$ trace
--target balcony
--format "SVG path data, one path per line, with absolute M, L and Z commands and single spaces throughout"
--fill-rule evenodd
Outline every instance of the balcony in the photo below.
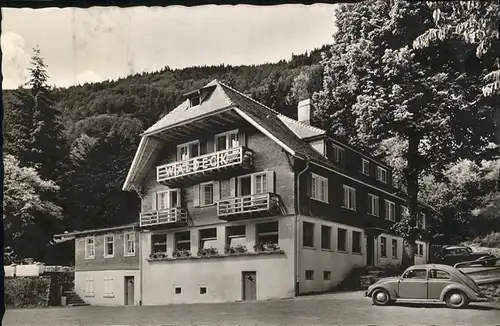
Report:
M 275 194 L 271 193 L 265 193 L 263 194 L 257 194 L 233 198 L 222 200 L 217 203 L 217 213 L 219 218 L 225 220 L 235 220 L 254 217 L 257 215 L 272 214 L 272 215 L 280 213 L 279 197 Z
M 218 172 L 227 172 L 238 168 L 247 169 L 251 168 L 253 159 L 253 151 L 245 147 L 240 146 L 191 158 L 189 159 L 163 165 L 157 167 L 157 181 L 169 186 L 179 182 L 189 180 L 202 181 L 207 178 L 211 177 Z
M 154 211 L 144 212 L 140 214 L 140 226 L 143 227 L 147 226 L 164 225 L 169 225 L 174 227 L 179 226 L 183 226 L 187 224 L 187 209 L 178 207 Z

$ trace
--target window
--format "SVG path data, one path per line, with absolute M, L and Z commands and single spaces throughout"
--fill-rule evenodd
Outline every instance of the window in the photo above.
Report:
M 235 247 L 239 245 L 246 246 L 246 229 L 245 225 L 239 225 L 235 226 L 228 226 L 226 229 L 226 234 L 227 238 L 226 241 L 226 245 L 230 246 L 231 247 Z
M 113 284 L 113 278 L 111 277 L 105 277 L 104 280 L 104 290 L 103 297 L 111 298 L 114 297 Z
M 181 206 L 180 205 L 180 189 L 168 189 L 170 190 L 161 191 L 157 192 L 155 197 L 153 198 L 155 202 L 153 205 L 153 210 L 159 210 L 159 211 Z
M 403 276 L 403 278 L 412 279 L 426 279 L 427 275 L 427 271 L 424 269 L 414 269 L 406 272 Z
M 425 219 L 425 214 L 421 212 L 419 212 L 417 222 L 417 227 L 422 228 L 420 229 L 425 229 L 426 222 Z
M 344 148 L 341 147 L 336 145 L 333 145 L 333 150 L 332 154 L 333 156 L 332 158 L 335 163 L 343 164 L 344 162 L 345 151 Z
M 385 200 L 385 218 L 391 221 L 395 221 L 395 203 L 391 202 L 392 201 Z
M 215 138 L 216 151 L 221 151 L 232 148 L 239 147 L 239 143 L 238 130 L 234 130 L 227 132 L 216 135 Z
M 323 279 L 326 280 L 331 280 L 331 271 L 324 271 L 323 274 Z
M 95 238 L 93 237 L 89 237 L 85 239 L 85 258 L 87 259 L 91 259 L 95 258 Z
M 134 256 L 135 254 L 135 234 L 133 233 L 125 233 L 124 240 L 124 250 L 125 248 L 124 255 L 127 256 Z
M 338 251 L 341 251 L 346 252 L 347 250 L 347 231 L 346 229 L 338 228 L 337 246 Z
M 201 103 L 201 99 L 199 95 L 196 95 L 194 96 L 189 99 L 190 103 L 190 107 L 193 107 L 199 105 Z
M 381 237 L 380 240 L 381 240 L 380 245 L 381 243 L 381 257 L 387 257 L 387 241 L 386 237 Z
M 214 204 L 214 183 L 212 182 L 207 182 L 209 183 L 204 183 L 200 185 L 200 202 L 201 206 L 206 206 Z
M 345 185 L 343 186 L 344 192 L 343 207 L 348 209 L 355 210 L 356 210 L 356 189 L 353 188 Z
M 312 223 L 307 222 L 303 222 L 303 246 L 306 247 L 314 247 L 314 224 Z
M 205 295 L 207 292 L 207 287 L 203 286 L 200 286 L 199 291 L 200 289 L 200 295 Z
M 176 286 L 175 288 L 174 286 L 175 294 L 181 294 L 182 292 L 182 291 L 181 287 Z
M 368 194 L 369 199 L 368 204 L 368 213 L 371 215 L 378 217 L 379 215 L 379 197 L 372 194 Z
M 187 160 L 191 158 L 199 156 L 200 150 L 200 145 L 198 140 L 182 144 L 177 146 L 177 160 L 179 161 L 183 160 Z
M 207 249 L 211 247 L 215 248 L 217 245 L 217 229 L 215 228 L 212 228 L 208 229 L 204 229 L 199 231 L 199 249 Z
M 104 251 L 105 249 L 104 256 L 106 258 L 110 258 L 114 256 L 114 235 L 106 235 L 104 238 Z
M 447 280 L 451 279 L 451 275 L 445 271 L 433 269 L 429 271 L 429 279 L 443 279 Z
M 257 234 L 257 243 L 266 243 L 270 242 L 276 244 L 280 243 L 279 242 L 279 228 L 278 221 L 274 221 L 276 222 L 260 223 L 256 224 Z
M 370 174 L 370 162 L 368 160 L 364 159 L 362 159 L 362 167 L 361 172 L 364 174 L 369 176 Z
M 331 230 L 332 228 L 328 226 L 322 225 L 321 228 L 321 248 L 324 249 L 331 249 Z
M 417 255 L 419 256 L 423 256 L 424 254 L 424 248 L 423 244 L 419 243 L 417 247 Z
M 320 201 L 328 203 L 328 179 L 324 177 L 315 174 L 311 174 L 311 198 Z
M 398 257 L 398 244 L 396 239 L 392 239 L 392 257 L 393 259 L 397 259 Z
M 306 270 L 305 273 L 305 279 L 308 280 L 313 280 L 314 278 L 314 271 L 312 270 Z
M 220 199 L 226 199 L 231 198 L 231 180 L 229 179 L 224 180 L 220 181 L 220 188 L 219 186 L 220 194 Z
M 361 232 L 356 231 L 352 231 L 352 252 L 355 253 L 360 253 L 362 252 L 361 245 Z
M 378 165 L 376 172 L 376 178 L 377 180 L 387 184 L 388 182 L 388 177 L 387 170 L 379 166 Z
M 183 231 L 185 232 L 181 232 L 175 233 L 175 249 L 180 250 L 191 250 L 190 241 L 190 231 Z
M 402 204 L 401 209 L 401 213 L 402 217 L 409 217 L 410 215 L 410 214 L 409 210 L 407 206 L 403 206 Z
M 254 194 L 258 194 L 267 193 L 267 176 L 264 172 L 264 174 L 256 174 L 254 177 L 255 186 L 254 187 Z
M 153 253 L 166 253 L 167 251 L 167 234 L 151 234 L 151 243 L 152 247 L 151 249 Z
M 85 282 L 84 296 L 92 296 L 92 298 L 95 294 L 94 280 L 92 276 L 88 276 L 90 277 L 86 277 Z

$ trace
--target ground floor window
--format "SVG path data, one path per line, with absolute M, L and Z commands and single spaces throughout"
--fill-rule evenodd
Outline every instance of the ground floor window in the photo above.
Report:
M 152 234 L 151 237 L 151 244 L 152 246 L 151 251 L 154 253 L 166 253 L 167 251 L 167 234 Z
M 211 247 L 216 248 L 217 246 L 217 229 L 215 228 L 211 228 L 207 229 L 204 229 L 199 231 L 199 239 L 200 237 L 199 249 L 207 249 Z
M 259 243 L 269 243 L 278 244 L 279 242 L 279 226 L 278 221 L 273 221 L 275 222 L 262 223 L 258 223 L 256 226 L 257 231 L 256 242 Z
M 305 279 L 308 280 L 313 280 L 314 278 L 314 270 L 306 270 L 305 273 Z
M 420 244 L 417 244 L 417 255 L 419 256 L 423 256 L 424 254 L 424 247 L 422 243 L 418 243 Z
M 361 232 L 356 231 L 352 231 L 352 252 L 355 253 L 360 253 L 362 252 L 361 245 Z
M 246 229 L 245 225 L 237 225 L 235 226 L 228 226 L 226 229 L 226 245 L 230 247 L 235 247 L 239 245 L 244 246 L 246 246 Z
M 111 277 L 105 277 L 104 280 L 104 291 L 103 296 L 106 297 L 114 297 L 113 284 L 113 278 Z
M 86 277 L 85 282 L 84 296 L 94 296 L 94 290 L 95 292 L 94 284 L 94 280 L 93 276 L 88 276 L 90 277 Z
M 309 247 L 313 248 L 314 246 L 314 224 L 312 223 L 307 222 L 303 222 L 303 246 L 305 247 Z
M 327 249 L 327 250 L 331 249 L 331 230 L 332 228 L 328 226 L 322 225 L 321 228 L 321 248 L 323 249 Z
M 381 257 L 387 257 L 387 239 L 386 237 L 382 237 L 380 238 L 381 244 L 380 242 L 381 248 Z
M 340 251 L 346 252 L 347 250 L 347 231 L 346 229 L 338 228 L 337 245 L 337 250 Z
M 190 231 L 186 231 L 184 232 L 179 232 L 175 233 L 175 249 L 180 250 L 191 250 Z
M 398 254 L 397 241 L 396 239 L 392 239 L 392 257 L 393 259 L 397 259 L 398 258 Z

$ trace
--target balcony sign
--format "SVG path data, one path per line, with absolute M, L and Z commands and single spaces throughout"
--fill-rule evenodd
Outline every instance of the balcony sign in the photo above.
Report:
M 164 165 L 157 167 L 157 177 L 158 181 L 166 180 L 184 176 L 199 172 L 202 172 L 242 163 L 243 159 L 243 147 L 237 147 L 229 149 L 196 157 L 185 160 Z

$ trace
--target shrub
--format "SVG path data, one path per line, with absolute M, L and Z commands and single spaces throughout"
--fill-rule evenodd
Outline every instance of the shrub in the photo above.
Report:
M 6 278 L 5 280 L 5 294 L 4 292 L 5 305 L 10 308 L 35 307 L 45 307 L 49 305 L 49 301 L 51 284 L 51 277 L 16 277 L 14 278 Z
M 480 246 L 485 247 L 496 248 L 500 248 L 500 232 L 493 232 L 482 238 L 478 237 L 473 240 L 474 243 Z

